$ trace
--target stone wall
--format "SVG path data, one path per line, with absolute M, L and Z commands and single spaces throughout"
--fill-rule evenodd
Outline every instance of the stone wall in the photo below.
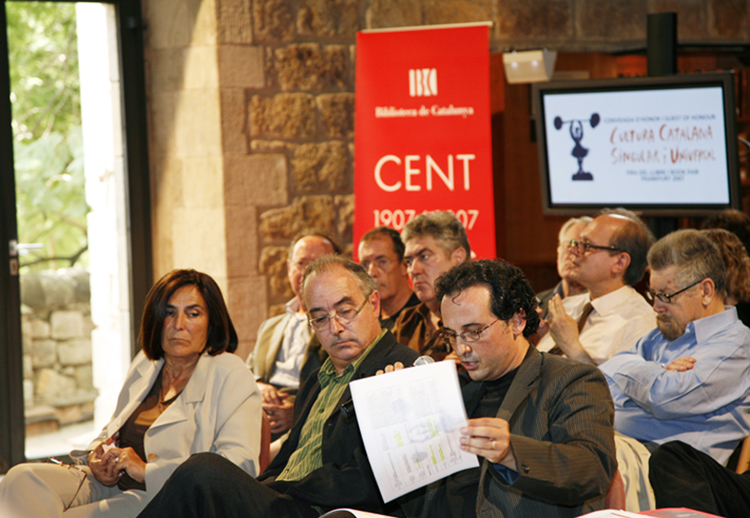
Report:
M 97 392 L 93 385 L 91 334 L 94 327 L 91 318 L 89 275 L 87 271 L 79 269 L 66 269 L 26 274 L 21 277 L 24 395 L 28 435 L 54 430 L 59 426 L 92 418 Z
M 240 336 L 240 356 L 251 351 L 258 325 L 292 295 L 285 277 L 285 250 L 291 237 L 302 228 L 319 227 L 350 246 L 353 211 L 354 47 L 357 30 L 491 20 L 490 40 L 492 52 L 548 46 L 559 51 L 613 51 L 645 46 L 647 13 L 678 11 L 680 41 L 707 42 L 746 41 L 750 35 L 750 0 L 184 0 L 142 0 L 146 22 L 146 49 L 151 143 L 155 264 L 156 277 L 177 266 L 193 266 L 218 277 Z

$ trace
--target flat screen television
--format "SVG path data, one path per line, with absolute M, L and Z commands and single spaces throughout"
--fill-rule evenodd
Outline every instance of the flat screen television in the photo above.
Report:
M 536 120 L 543 196 L 543 209 L 546 214 L 579 214 L 593 212 L 604 207 L 624 207 L 646 215 L 698 215 L 729 208 L 740 208 L 740 187 L 738 165 L 733 72 L 723 72 L 662 77 L 554 82 L 533 85 L 533 107 Z

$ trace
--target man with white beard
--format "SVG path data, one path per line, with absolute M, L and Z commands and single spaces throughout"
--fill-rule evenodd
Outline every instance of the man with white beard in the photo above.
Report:
M 615 406 L 615 423 L 618 464 L 626 486 L 627 511 L 636 511 L 654 507 L 653 495 L 648 480 L 648 458 L 656 445 L 675 440 L 681 441 L 725 464 L 738 442 L 750 433 L 750 330 L 739 321 L 734 307 L 723 305 L 725 286 L 725 267 L 719 251 L 709 239 L 696 230 L 681 230 L 662 238 L 649 250 L 648 261 L 651 271 L 649 295 L 657 315 L 658 328 L 645 335 L 633 349 L 616 355 L 599 367 L 608 381 Z

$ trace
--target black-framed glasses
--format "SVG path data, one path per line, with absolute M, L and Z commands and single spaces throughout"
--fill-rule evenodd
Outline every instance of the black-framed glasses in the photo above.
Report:
M 617 247 L 611 246 L 606 246 L 596 245 L 578 240 L 573 239 L 569 241 L 569 248 L 573 249 L 578 255 L 584 255 L 590 252 L 598 251 L 621 252 L 625 252 Z
M 478 330 L 467 330 L 460 333 L 445 330 L 443 333 L 444 338 L 452 348 L 456 347 L 458 337 L 465 343 L 474 343 L 478 341 L 483 333 L 493 325 L 500 320 L 499 318 L 497 319 Z
M 646 293 L 646 297 L 649 302 L 653 305 L 656 299 L 665 304 L 671 304 L 673 298 L 689 289 L 703 281 L 705 279 L 699 279 L 691 284 L 671 294 L 657 293 L 652 290 L 648 290 Z
M 337 311 L 333 314 L 315 318 L 308 318 L 308 325 L 317 331 L 325 329 L 329 324 L 329 320 L 336 319 L 340 324 L 345 325 L 351 323 L 363 309 L 369 300 L 370 294 L 368 294 L 362 304 L 355 309 L 342 309 Z

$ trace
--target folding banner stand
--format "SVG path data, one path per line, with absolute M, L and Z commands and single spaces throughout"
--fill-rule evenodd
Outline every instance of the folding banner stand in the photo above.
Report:
M 354 243 L 358 242 L 363 234 L 376 226 L 385 225 L 400 231 L 411 218 L 425 211 L 450 210 L 460 219 L 466 228 L 473 251 L 478 258 L 492 258 L 496 256 L 492 170 L 489 83 L 489 23 L 449 25 L 358 32 L 356 50 L 355 150 L 355 204 Z

